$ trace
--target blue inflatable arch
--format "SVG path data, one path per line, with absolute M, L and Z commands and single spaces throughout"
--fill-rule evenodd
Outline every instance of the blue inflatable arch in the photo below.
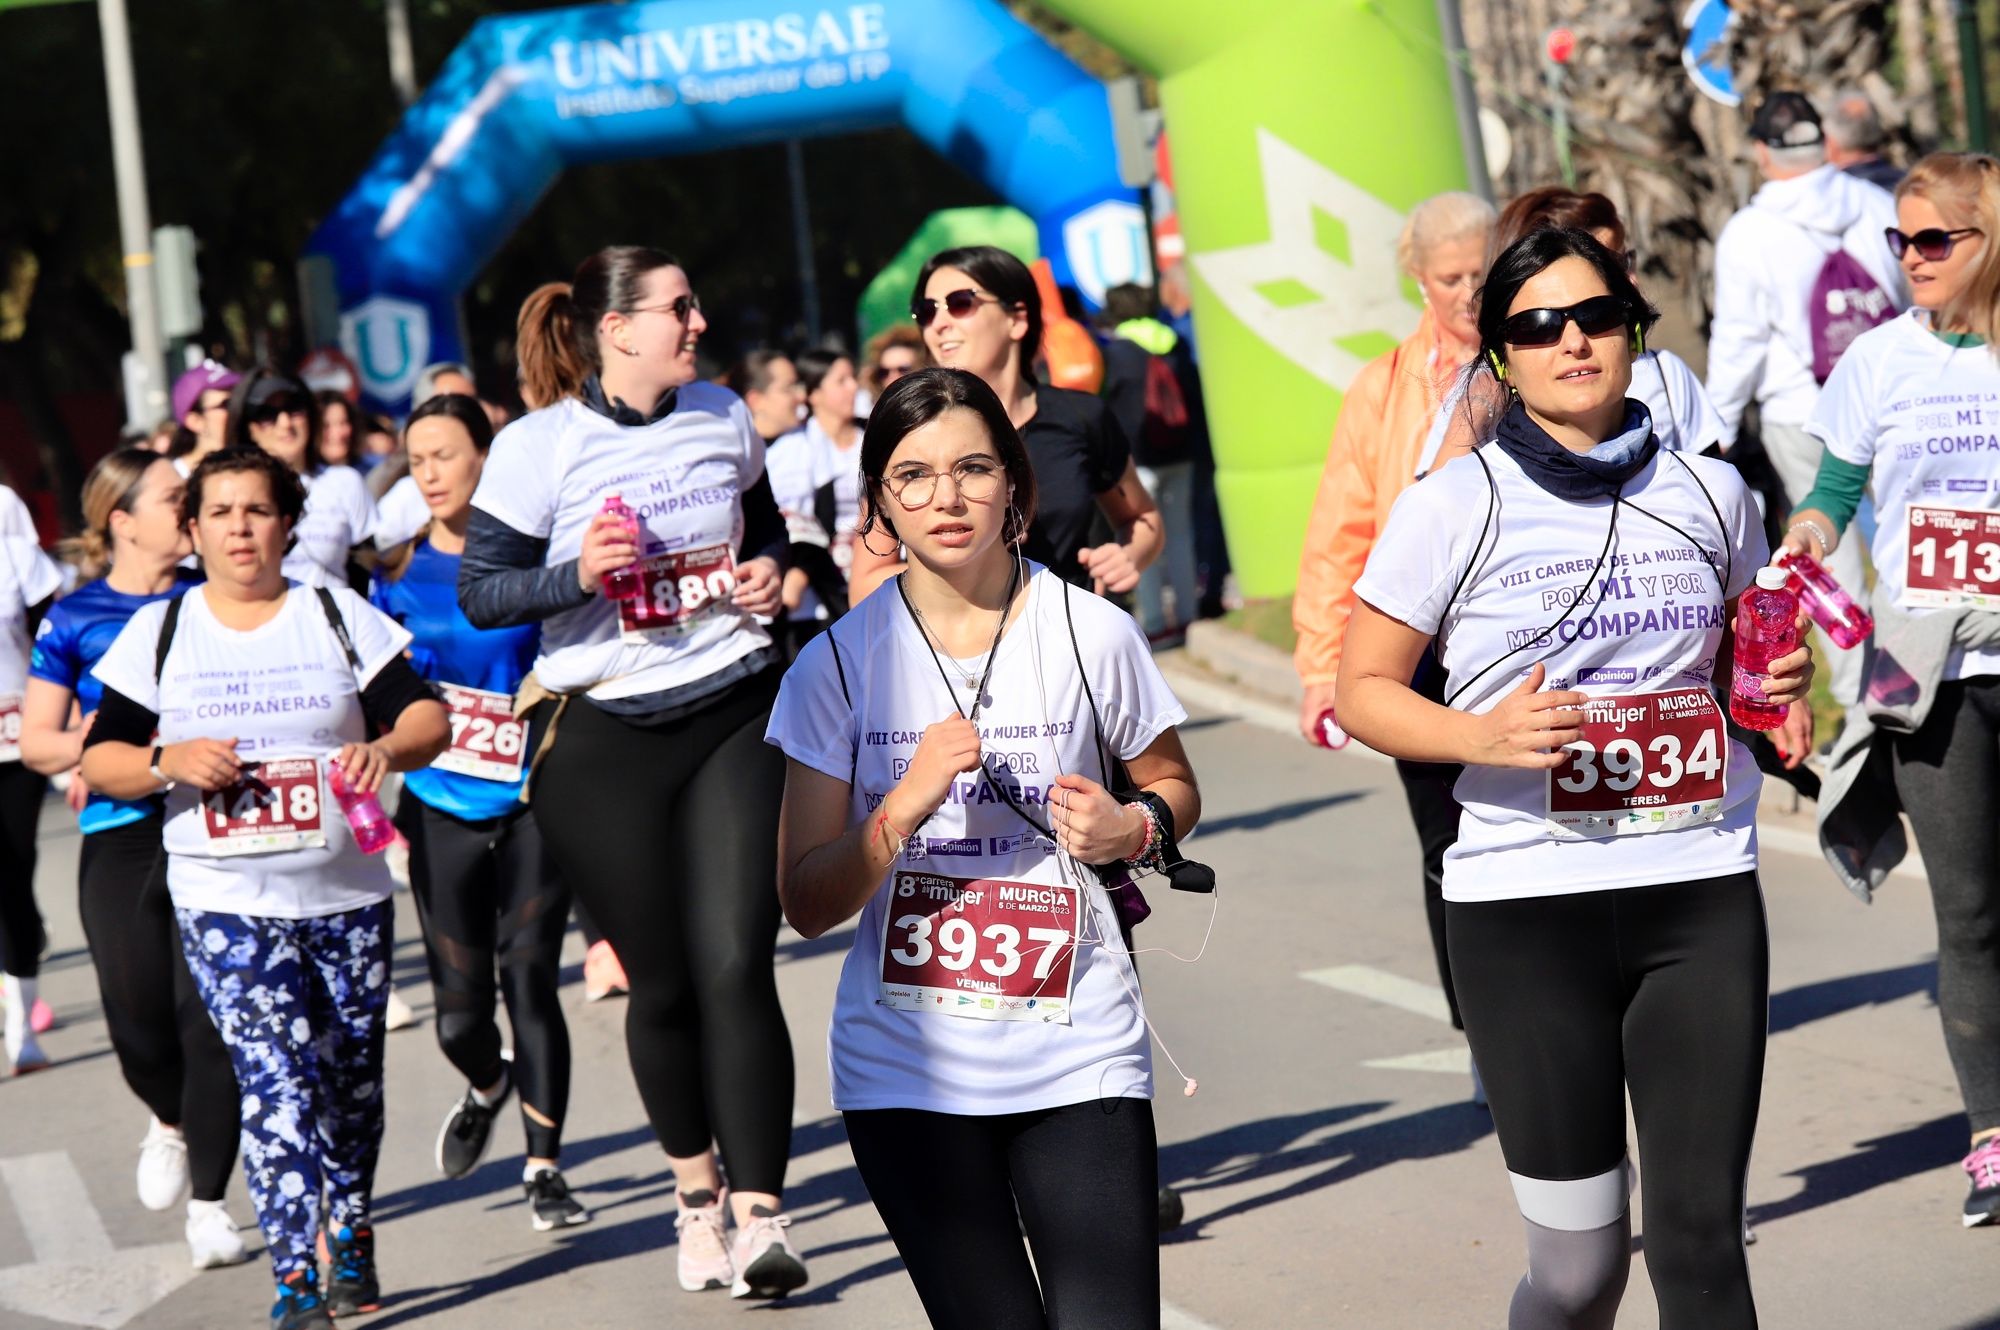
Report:
M 900 124 L 1034 218 L 1059 282 L 1075 285 L 1095 303 L 1108 286 L 1150 274 L 1142 216 L 1134 194 L 1118 180 L 1110 112 L 1103 85 L 991 0 L 889 0 L 818 4 L 796 0 L 652 0 L 491 17 L 476 25 L 307 245 L 308 286 L 324 291 L 330 274 L 343 345 L 361 371 L 365 394 L 386 409 L 402 408 L 424 363 L 463 357 L 457 298 L 568 165 L 701 152 L 802 136 L 839 134 Z M 636 238 L 672 245 L 672 234 Z

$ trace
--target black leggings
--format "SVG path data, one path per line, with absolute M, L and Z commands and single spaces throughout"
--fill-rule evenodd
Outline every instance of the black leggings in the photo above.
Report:
M 1143 1098 L 1113 1098 L 1051 1109 L 993 1116 L 965 1116 L 907 1109 L 849 1111 L 844 1118 L 858 1170 L 910 1274 L 933 1328 L 944 1330 L 1155 1330 L 1161 1325 L 1157 1147 L 1151 1103 Z
M 96 974 L 110 1040 L 127 1084 L 161 1122 L 180 1127 L 186 1138 L 193 1199 L 221 1201 L 236 1160 L 240 1131 L 237 1083 L 229 1053 L 197 990 L 185 963 L 167 884 L 167 857 L 162 845 L 162 820 L 156 816 L 82 837 L 79 883 L 79 911 Z
M 1443 859 L 1446 852 L 1458 837 L 1461 808 L 1452 790 L 1463 768 L 1457 765 L 1410 762 L 1398 758 L 1396 765 L 1420 844 L 1425 909 L 1440 981 L 1454 1028 L 1464 1030 L 1448 953 L 1446 911 L 1442 890 Z
M 739 685 L 698 713 L 648 726 L 632 725 L 580 698 L 569 705 L 532 786 L 534 812 L 563 875 L 614 949 L 631 985 L 625 1026 L 630 1063 L 652 1127 L 669 1156 L 688 1159 L 718 1145 L 732 1188 L 781 1194 L 788 1160 L 794 1087 L 792 1047 L 773 977 L 780 911 L 775 884 L 778 814 L 784 781 L 784 756 L 762 741 L 779 676 L 775 669 Z
M 21 978 L 37 978 L 47 935 L 33 893 L 39 817 L 48 781 L 18 761 L 0 763 L 0 970 Z
M 571 1047 L 559 999 L 560 958 L 570 896 L 546 849 L 534 817 L 526 808 L 497 819 L 469 822 L 432 808 L 407 790 L 394 820 L 410 843 L 411 888 L 417 902 L 437 1010 L 436 1033 L 447 1060 L 477 1088 L 492 1087 L 503 1076 L 502 1039 L 496 1020 L 496 996 L 504 1002 L 513 1034 L 513 1071 L 530 1158 L 558 1159 L 571 1077 Z M 538 1123 L 530 1107 L 550 1121 Z
M 1760 887 L 1753 872 L 1713 880 L 1447 906 L 1451 960 L 1472 1050 L 1489 1096 L 1497 1133 L 1518 1195 L 1539 1190 L 1543 1208 L 1523 1207 L 1529 1221 L 1554 1229 L 1582 1229 L 1563 1213 L 1591 1181 L 1619 1169 L 1626 1156 L 1625 1097 L 1629 1087 L 1639 1146 L 1645 1251 L 1664 1330 L 1749 1330 L 1756 1322 L 1742 1240 L 1745 1177 L 1759 1105 L 1768 1013 L 1768 942 Z
M 1941 684 L 1926 722 L 1915 733 L 1894 737 L 1895 786 L 1915 832 L 1929 879 L 1938 933 L 1938 1002 L 1946 1045 L 1974 1134 L 2000 1126 L 2000 815 L 2000 678 L 1985 676 Z

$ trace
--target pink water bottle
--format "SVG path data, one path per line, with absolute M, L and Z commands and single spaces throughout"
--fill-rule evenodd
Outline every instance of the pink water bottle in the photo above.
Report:
M 357 846 L 365 854 L 372 855 L 384 851 L 396 838 L 396 831 L 374 793 L 358 791 L 349 786 L 342 767 L 336 759 L 328 762 L 328 779 L 331 790 L 348 822 Z
M 1800 600 L 1787 586 L 1791 576 L 1786 569 L 1770 566 L 1758 569 L 1755 585 L 1739 597 L 1730 701 L 1730 716 L 1745 728 L 1762 731 L 1776 730 L 1785 720 L 1790 705 L 1767 699 L 1763 683 L 1770 678 L 1770 663 L 1798 649 L 1800 637 L 1797 621 Z
M 616 601 L 632 600 L 641 596 L 643 592 L 642 580 L 635 566 L 628 566 L 605 575 L 602 581 L 602 590 L 606 598 Z M 636 542 L 638 530 L 637 513 L 625 503 L 620 494 L 614 493 L 607 496 L 601 512 L 612 516 L 627 526 Z
M 1855 648 L 1872 633 L 1874 626 L 1872 618 L 1816 559 L 1805 553 L 1782 550 L 1775 562 L 1791 574 L 1791 588 L 1798 596 L 1806 611 L 1837 647 L 1846 650 Z
M 1317 720 L 1314 731 L 1314 743 L 1318 746 L 1331 750 L 1338 750 L 1344 748 L 1350 740 L 1350 736 L 1337 724 L 1334 708 L 1328 707 L 1321 712 Z

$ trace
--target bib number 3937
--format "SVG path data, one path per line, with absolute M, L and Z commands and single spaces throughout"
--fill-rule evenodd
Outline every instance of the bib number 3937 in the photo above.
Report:
M 1908 546 L 1904 592 L 1899 602 L 1906 607 L 2000 609 L 2000 512 L 1911 505 L 1908 509 Z
M 879 1003 L 892 1008 L 994 1021 L 1069 1022 L 1075 943 L 1080 912 L 1080 894 L 1077 887 L 982 879 L 971 880 L 905 870 L 894 874 L 881 954 Z
M 498 782 L 515 782 L 521 778 L 526 740 L 526 722 L 513 717 L 513 698 L 506 694 L 448 684 L 443 686 L 451 727 L 450 747 L 431 764 L 436 769 Z
M 735 588 L 733 551 L 727 544 L 652 555 L 635 565 L 640 575 L 642 590 L 638 597 L 618 602 L 622 634 L 629 643 L 643 643 L 662 634 L 677 634 L 691 631 L 698 621 L 721 607 L 730 606 Z
M 201 810 L 211 856 L 272 853 L 325 846 L 323 792 L 319 761 L 310 758 L 268 760 L 247 770 L 234 785 L 203 795 Z
M 1583 737 L 1564 749 L 1565 762 L 1548 773 L 1545 818 L 1552 826 L 1576 836 L 1595 837 L 1656 832 L 1712 821 L 1721 816 L 1727 759 L 1724 725 L 1713 695 L 1701 687 L 1589 700 L 1584 709 Z

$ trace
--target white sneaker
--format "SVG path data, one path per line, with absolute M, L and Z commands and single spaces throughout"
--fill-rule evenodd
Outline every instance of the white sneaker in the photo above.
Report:
M 731 1261 L 737 1273 L 731 1289 L 733 1298 L 777 1299 L 808 1283 L 808 1271 L 784 1232 L 792 1224 L 791 1217 L 755 1207 L 751 1222 L 737 1233 L 731 1253 Z
M 4 1026 L 0 1028 L 11 1070 L 18 1075 L 42 1069 L 48 1065 L 49 1059 L 41 1047 L 31 1026 L 31 1009 L 34 998 L 35 981 L 8 974 L 0 982 L 0 999 L 5 1001 Z
M 187 1206 L 186 1235 L 193 1269 L 208 1270 L 241 1263 L 248 1259 L 249 1253 L 234 1223 L 221 1202 L 190 1201 Z
M 678 1212 L 675 1221 L 677 1237 L 677 1273 L 682 1289 L 693 1292 L 732 1287 L 737 1276 L 726 1234 L 726 1207 L 727 1187 L 714 1193 L 700 1192 L 695 1196 L 708 1198 L 705 1204 L 691 1205 L 677 1193 Z
M 417 1018 L 412 1008 L 393 988 L 387 997 L 385 1013 L 385 1030 L 395 1031 L 411 1027 L 416 1024 Z
M 177 1204 L 187 1195 L 190 1185 L 186 1140 L 179 1128 L 167 1127 L 154 1117 L 141 1144 L 137 1173 L 137 1193 L 143 1205 L 151 1211 L 165 1211 Z

